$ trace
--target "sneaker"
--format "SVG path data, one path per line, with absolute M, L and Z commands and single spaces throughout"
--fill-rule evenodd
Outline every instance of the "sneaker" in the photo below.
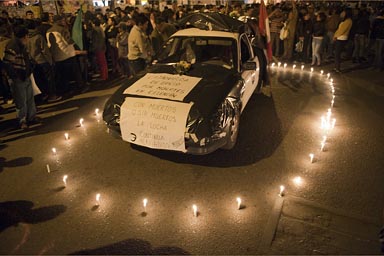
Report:
M 39 117 L 36 116 L 27 122 L 31 123 L 29 124 L 35 124 L 43 122 L 41 121 L 43 120 Z
M 27 126 L 26 122 L 21 122 L 20 124 L 20 128 L 24 130 L 27 129 L 28 129 L 28 124 Z
M 50 96 L 47 100 L 47 102 L 51 103 L 59 101 L 62 99 L 62 96 L 58 96 L 54 95 L 56 96 Z

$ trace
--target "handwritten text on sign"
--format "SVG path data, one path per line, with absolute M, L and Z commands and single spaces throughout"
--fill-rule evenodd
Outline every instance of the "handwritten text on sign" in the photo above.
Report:
M 121 107 L 120 126 L 123 140 L 128 141 L 128 142 L 151 148 L 172 150 L 181 151 L 185 151 L 184 135 L 188 114 L 192 104 L 156 99 L 151 99 L 130 97 L 126 97 L 125 101 Z
M 182 101 L 188 94 L 197 84 L 201 79 L 201 78 L 194 77 L 182 75 L 175 75 L 163 73 L 147 73 L 145 76 L 137 81 L 131 86 L 124 91 L 124 94 L 136 95 L 153 97 L 165 99 L 177 100 Z

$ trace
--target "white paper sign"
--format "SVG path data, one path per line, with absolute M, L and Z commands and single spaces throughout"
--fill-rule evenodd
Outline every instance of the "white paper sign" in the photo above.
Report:
M 182 75 L 175 75 L 164 73 L 147 73 L 146 75 L 137 81 L 131 86 L 124 91 L 124 94 L 138 95 L 142 96 L 146 96 L 158 98 L 165 99 L 177 100 L 182 101 L 188 94 L 198 83 L 202 79 L 200 78 Z
M 151 148 L 181 151 L 185 151 L 184 135 L 188 114 L 192 105 L 190 104 L 165 100 L 157 99 L 138 98 L 132 97 L 127 97 L 121 107 L 120 126 L 123 140 L 139 145 Z

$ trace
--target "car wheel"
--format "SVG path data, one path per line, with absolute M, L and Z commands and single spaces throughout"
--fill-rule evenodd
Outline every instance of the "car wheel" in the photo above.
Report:
M 239 131 L 240 117 L 240 107 L 241 106 L 237 105 L 234 110 L 234 115 L 230 122 L 227 126 L 226 130 L 226 134 L 227 142 L 222 148 L 228 150 L 232 149 L 235 145 L 236 144 Z

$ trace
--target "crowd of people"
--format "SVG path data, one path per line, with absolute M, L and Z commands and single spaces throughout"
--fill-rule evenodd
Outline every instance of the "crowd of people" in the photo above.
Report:
M 54 15 L 50 13 L 44 13 L 36 20 L 32 11 L 27 11 L 24 18 L 10 17 L 5 9 L 1 12 L 0 27 L 0 63 L 1 77 L 0 82 L 1 94 L 5 103 L 11 99 L 15 102 L 20 129 L 24 129 L 37 118 L 33 87 L 34 81 L 41 92 L 39 100 L 43 102 L 56 102 L 67 96 L 88 91 L 92 77 L 104 82 L 112 77 L 121 76 L 129 78 L 146 68 L 161 50 L 163 43 L 178 29 L 177 21 L 191 12 L 218 12 L 239 19 L 245 18 L 258 19 L 259 4 L 247 5 L 237 4 L 233 6 L 203 6 L 166 8 L 161 12 L 153 8 L 145 8 L 141 9 L 129 6 L 123 9 L 118 7 L 113 10 L 91 12 Z M 384 25 L 384 6 L 363 6 L 357 7 L 345 6 L 341 3 L 303 2 L 288 1 L 268 6 L 273 56 L 275 60 L 300 62 L 318 66 L 331 61 L 334 62 L 334 72 L 340 72 L 343 58 L 351 58 L 353 62 L 366 63 L 379 70 L 383 71 Z M 75 30 L 78 15 L 82 16 L 80 30 Z M 78 38 L 80 31 L 80 42 Z

